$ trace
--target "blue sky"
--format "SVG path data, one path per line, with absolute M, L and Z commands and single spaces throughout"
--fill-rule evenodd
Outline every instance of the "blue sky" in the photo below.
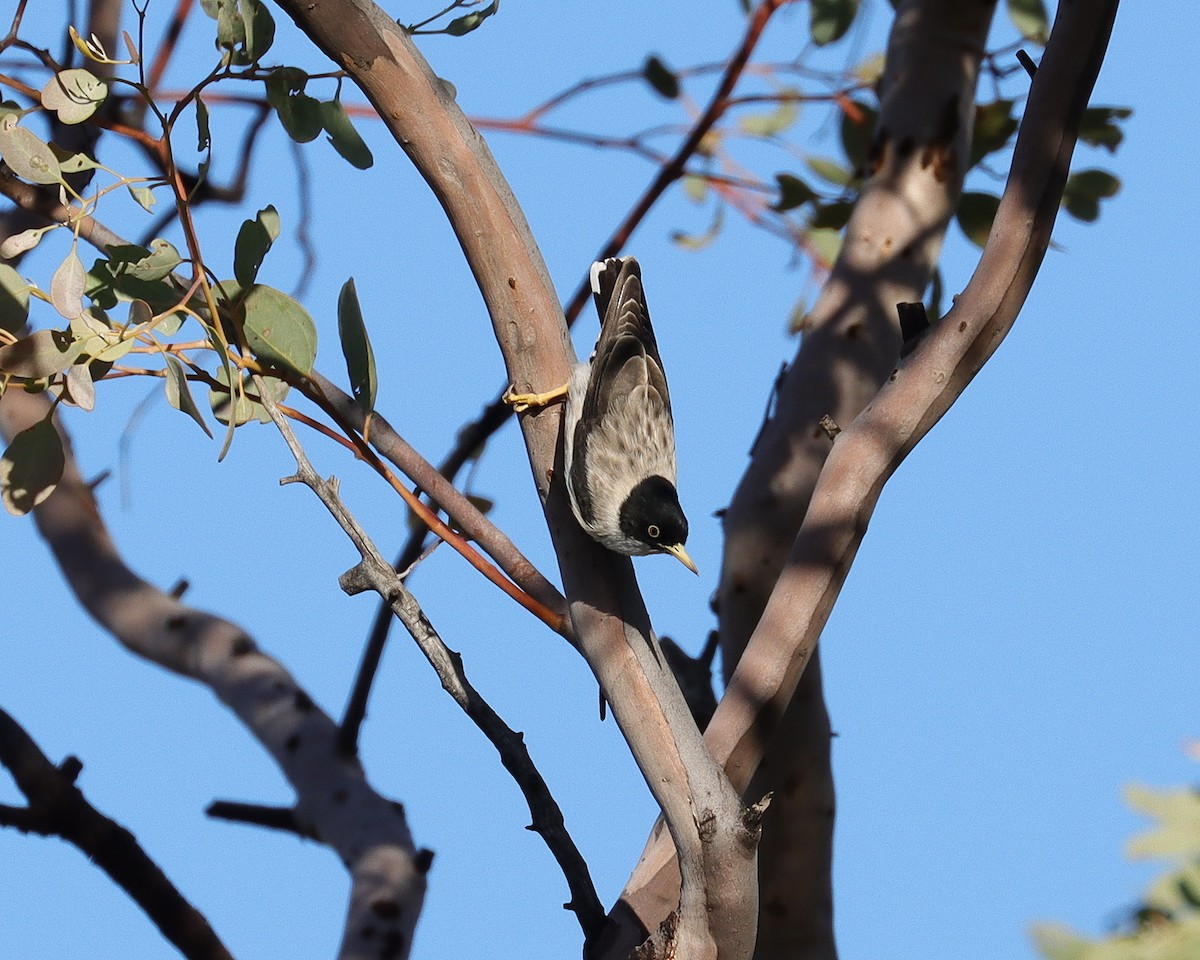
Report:
M 839 798 L 835 883 L 838 934 L 843 957 L 1029 958 L 1028 924 L 1051 917 L 1100 933 L 1132 902 L 1155 868 L 1123 859 L 1122 843 L 1143 824 L 1119 799 L 1123 783 L 1193 783 L 1183 744 L 1196 736 L 1197 435 L 1195 392 L 1195 137 L 1179 118 L 1200 12 L 1182 4 L 1168 26 L 1145 5 L 1123 6 L 1093 102 L 1135 107 L 1118 155 L 1080 149 L 1075 166 L 1112 168 L 1124 185 L 1093 226 L 1064 217 L 1025 311 L 995 358 L 889 483 L 822 642 Z M 286 804 L 290 792 L 269 760 L 207 691 L 129 656 L 74 606 L 29 521 L 5 518 L 7 630 L 0 634 L 0 700 L 54 759 L 73 752 L 86 764 L 80 783 L 96 806 L 128 825 L 240 958 L 331 956 L 340 936 L 348 879 L 329 850 L 285 836 L 206 820 L 202 809 L 215 797 Z M 375 604 L 341 594 L 335 578 L 355 560 L 351 547 L 307 490 L 276 485 L 292 464 L 270 427 L 247 426 L 221 465 L 217 445 L 159 400 L 147 409 L 120 462 L 118 441 L 151 384 L 127 381 L 102 388 L 95 413 L 67 417 L 86 475 L 115 470 L 100 492 L 107 519 L 133 567 L 165 587 L 187 576 L 190 602 L 241 622 L 335 716 L 340 713 Z M 717 511 L 740 475 L 775 372 L 796 349 L 785 322 L 807 282 L 783 244 L 731 217 L 717 242 L 695 253 L 670 243 L 672 230 L 703 231 L 710 215 L 674 192 L 641 226 L 628 250 L 639 256 L 676 407 L 682 493 L 699 580 L 665 557 L 636 563 L 655 626 L 695 651 L 713 624 L 707 607 L 721 560 Z M 312 232 L 320 251 L 304 300 L 321 327 L 320 369 L 342 378 L 333 317 L 340 284 L 354 275 L 381 368 L 380 410 L 433 461 L 502 382 L 503 370 L 477 290 L 432 197 L 378 127 L 360 123 L 378 163 L 359 174 L 318 141 L 304 148 L 314 183 Z M 495 958 L 575 956 L 579 930 L 560 906 L 568 892 L 494 753 L 447 697 L 405 636 L 393 636 L 364 733 L 364 761 L 376 787 L 404 802 L 418 843 L 437 851 L 415 956 L 484 948 Z M 578 656 L 443 548 L 411 581 L 414 591 L 483 694 L 527 739 L 608 904 L 620 889 L 652 823 L 653 805 L 613 723 L 599 723 L 593 681 Z M 638 66 L 650 51 L 677 65 L 724 58 L 741 29 L 737 2 L 556 7 L 513 3 L 467 39 L 427 38 L 420 46 L 470 114 L 511 116 L 581 77 Z M 0 831 L 0 924 L 8 956 L 159 958 L 173 954 L 138 911 L 72 847 Z M 524 207 L 561 294 L 569 297 L 597 249 L 654 172 L 647 162 L 621 154 L 494 135 L 488 140 Z M 260 278 L 288 290 L 300 273 L 294 164 L 284 135 L 267 130 L 243 210 L 204 209 L 199 222 L 209 261 L 227 270 L 238 222 L 268 202 L 280 208 L 285 229 Z M 498 501 L 493 517 L 547 574 L 555 569 L 517 431 L 505 427 L 473 475 L 473 490 Z M 341 476 L 346 499 L 387 553 L 406 537 L 402 508 L 379 481 L 315 436 L 307 442 L 319 470 Z M 582 99 L 561 121 L 613 133 L 677 116 L 640 89 L 623 88 Z M 808 17 L 802 4 L 779 14 L 762 46 L 766 58 L 794 57 Z M 963 287 L 978 254 L 952 226 L 944 267 L 949 291 Z M 210 52 L 197 22 L 172 82 L 198 78 Z M 869 55 L 887 26 L 889 6 L 876 2 L 847 62 Z M 323 70 L 320 59 L 281 18 L 278 55 Z M 66 246 L 54 236 L 21 270 L 45 277 Z M 232 107 L 217 120 L 228 150 L 216 170 L 227 173 L 235 143 Z M 29 24 L 56 22 L 58 5 L 31 4 Z M 596 324 L 586 313 L 575 342 L 588 351 Z M 132 233 L 146 224 L 123 209 L 115 222 Z M 19 801 L 11 782 L 0 776 L 0 802 Z M 133 155 L 115 148 L 105 161 L 133 165 Z M 152 23 L 161 24 L 169 5 L 152 4 Z

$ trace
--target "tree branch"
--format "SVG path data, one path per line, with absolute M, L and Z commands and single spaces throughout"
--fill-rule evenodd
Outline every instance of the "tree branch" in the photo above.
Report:
M 55 767 L 28 734 L 7 712 L 0 708 L 0 761 L 10 772 L 28 803 L 27 808 L 0 808 L 0 823 L 26 832 L 62 838 L 78 848 L 133 899 L 170 943 L 190 960 L 233 960 L 231 955 L 203 915 L 193 907 L 141 847 L 132 832 L 93 808 L 74 781 L 82 766 L 72 757 Z
M 352 880 L 350 903 L 340 955 L 343 960 L 366 960 L 378 954 L 381 924 L 387 926 L 388 943 L 401 944 L 406 956 L 425 893 L 425 877 L 401 806 L 372 789 L 358 763 L 346 762 L 337 749 L 337 727 L 281 665 L 260 650 L 246 632 L 234 624 L 184 604 L 137 576 L 125 563 L 105 527 L 90 487 L 84 482 L 68 446 L 66 468 L 56 490 L 33 511 L 37 525 L 81 605 L 128 650 L 174 672 L 204 682 L 268 750 L 297 793 L 297 813 L 346 864 Z M 46 397 L 9 389 L 0 400 L 0 433 L 9 438 L 47 415 Z
M 329 510 L 360 553 L 361 562 L 341 577 L 342 588 L 350 595 L 372 589 L 386 600 L 435 670 L 444 688 L 495 746 L 503 764 L 522 790 L 533 817 L 531 828 L 542 837 L 562 869 L 573 897 L 567 907 L 576 913 L 587 940 L 595 937 L 604 921 L 604 911 L 592 883 L 585 861 L 565 828 L 561 811 L 532 761 L 521 734 L 511 730 L 467 680 L 460 655 L 447 647 L 399 575 L 385 559 L 340 498 L 336 478 L 325 480 L 316 473 L 289 424 L 259 380 L 259 388 L 264 404 L 297 462 L 297 473 L 280 483 L 300 482 L 309 487 Z
M 1084 109 L 1103 60 L 1118 0 L 1078 0 L 1061 8 L 1034 82 L 1006 185 L 988 242 L 975 273 L 951 310 L 899 366 L 863 413 L 839 435 L 821 473 L 811 504 L 786 566 L 744 657 L 714 718 L 710 740 L 736 783 L 747 783 L 763 747 L 760 732 L 771 717 L 781 713 L 846 576 L 885 481 L 956 400 L 1009 332 L 1030 290 L 1050 240 Z M 765 658 L 749 658 L 751 648 L 768 643 L 789 656 L 775 659 L 775 669 L 765 669 Z
M 971 280 L 951 311 L 921 339 L 856 419 L 837 418 L 843 426 L 819 476 L 801 529 L 708 729 L 706 739 L 738 788 L 747 789 L 788 707 L 857 550 L 882 487 L 907 454 L 958 397 L 1010 329 L 1028 293 L 1049 242 L 1080 121 L 1104 55 L 1118 0 L 1080 0 L 1062 7 L 1031 92 L 1014 153 L 1009 179 L 987 247 Z M 628 885 L 634 909 L 661 911 L 664 894 L 649 881 L 656 873 L 669 874 L 669 851 L 652 837 L 638 874 Z
M 561 462 L 555 467 L 561 411 L 554 408 L 521 418 L 525 443 L 556 551 L 575 632 L 648 785 L 664 812 L 682 864 L 682 892 L 675 922 L 655 933 L 655 948 L 697 960 L 750 957 L 757 914 L 756 856 L 758 823 L 746 816 L 741 800 L 709 753 L 655 641 L 628 559 L 608 553 L 581 530 L 571 514 L 562 483 L 550 483 L 551 475 L 562 477 Z M 442 204 L 479 286 L 507 365 L 508 379 L 520 389 L 544 389 L 567 381 L 575 359 L 555 293 L 524 217 L 483 142 L 399 26 L 369 0 L 280 0 L 280 6 L 360 87 Z

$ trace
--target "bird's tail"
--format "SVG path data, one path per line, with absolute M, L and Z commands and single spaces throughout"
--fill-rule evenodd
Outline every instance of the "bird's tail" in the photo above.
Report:
M 603 322 L 611 301 L 622 277 L 631 272 L 640 277 L 640 268 L 635 258 L 628 256 L 621 258 L 611 258 L 593 263 L 590 270 L 590 283 L 599 316 Z

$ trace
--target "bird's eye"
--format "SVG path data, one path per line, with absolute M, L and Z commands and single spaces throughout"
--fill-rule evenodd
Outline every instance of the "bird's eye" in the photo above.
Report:
M 647 531 L 648 536 L 652 539 L 657 539 L 660 535 L 660 528 L 656 525 L 652 524 L 648 526 Z

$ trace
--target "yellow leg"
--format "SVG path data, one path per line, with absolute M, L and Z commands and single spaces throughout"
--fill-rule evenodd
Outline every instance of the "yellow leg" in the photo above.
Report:
M 517 413 L 522 413 L 534 408 L 541 408 L 556 402 L 561 402 L 565 400 L 568 392 L 569 384 L 564 385 L 543 393 L 516 393 L 511 384 L 502 397 L 504 402 L 512 406 Z

